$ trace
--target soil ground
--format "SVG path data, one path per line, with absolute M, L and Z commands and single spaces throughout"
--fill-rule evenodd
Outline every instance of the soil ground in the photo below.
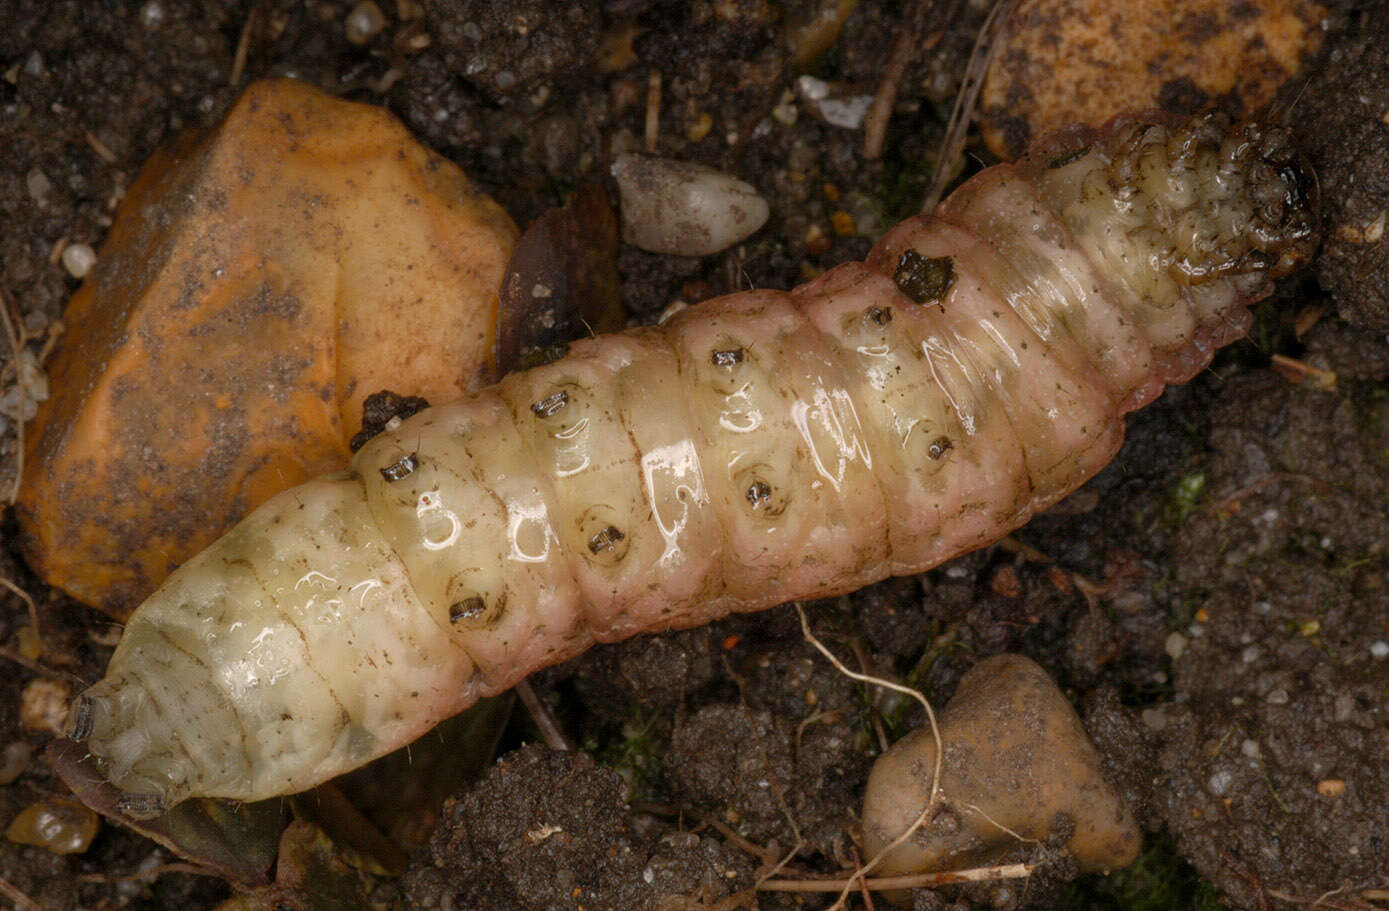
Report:
M 811 609 L 815 631 L 851 664 L 909 681 L 941 705 L 966 669 L 988 654 L 1019 650 L 1046 666 L 1071 697 L 1148 832 L 1145 857 L 1131 872 L 1064 883 L 1056 876 L 917 897 L 917 907 L 1360 908 L 1389 884 L 1389 459 L 1389 346 L 1383 334 L 1339 321 L 1312 277 L 1263 304 L 1252 339 L 1232 346 L 1202 375 L 1131 418 L 1124 451 L 1095 481 L 1000 545 Z M 238 45 L 246 42 L 240 80 L 290 74 L 343 96 L 388 106 L 427 144 L 458 162 L 525 225 L 584 180 L 600 176 L 612 150 L 642 145 L 650 72 L 662 72 L 658 152 L 718 167 L 752 182 L 773 204 L 771 224 L 746 245 L 704 260 L 623 251 L 623 296 L 632 322 L 650 322 L 668 305 L 751 287 L 789 287 L 838 262 L 862 256 L 876 234 L 918 207 L 979 16 L 957 17 L 931 55 L 907 68 L 881 161 L 864 160 L 861 133 L 822 122 L 798 95 L 782 22 L 832 4 L 637 0 L 462 2 L 424 10 L 409 1 L 382 3 L 384 28 L 359 46 L 344 36 L 353 3 L 150 0 L 142 4 L 0 0 L 0 285 L 30 337 L 49 332 L 76 283 L 51 256 L 60 242 L 99 245 L 117 199 L 149 153 L 184 127 L 212 122 L 236 95 Z M 583 753 L 517 746 L 535 732 L 514 720 L 498 763 L 450 802 L 403 878 L 359 881 L 362 899 L 378 906 L 493 909 L 710 907 L 752 885 L 763 862 L 800 845 L 786 877 L 853 866 L 856 806 L 879 739 L 920 723 L 919 711 L 841 677 L 803 641 L 794 611 L 788 608 L 603 648 L 533 679 Z M 107 824 L 84 853 L 65 856 L 0 840 L 0 877 L 43 908 L 211 908 L 232 893 L 222 881 L 182 872 L 127 878 L 175 859 L 152 843 Z M 47 649 L 40 664 L 0 661 L 0 727 L 9 782 L 0 787 L 0 823 L 62 786 L 41 755 L 48 735 L 19 724 L 20 695 L 38 679 L 97 678 L 113 644 L 108 620 L 45 588 L 25 567 L 5 528 L 0 574 L 37 597 Z M 903 18 L 897 4 L 864 0 L 814 70 L 839 92 L 872 94 Z M 20 655 L 25 603 L 0 592 L 0 637 L 7 660 Z M 1295 383 L 1269 368 L 1276 353 L 1338 377 L 1328 390 Z M 830 899 L 762 892 L 760 908 L 821 907 Z M 0 480 L 12 476 L 17 424 L 4 420 Z M 323 907 L 286 892 L 275 907 Z M 620 22 L 640 25 L 624 46 Z

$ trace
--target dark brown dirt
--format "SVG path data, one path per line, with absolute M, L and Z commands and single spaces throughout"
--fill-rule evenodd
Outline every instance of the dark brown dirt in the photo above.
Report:
M 1338 44 L 1293 107 L 1306 119 L 1309 156 L 1318 173 L 1325 201 L 1324 210 L 1326 237 L 1318 268 L 1323 286 L 1336 296 L 1339 313 L 1345 320 L 1382 331 L 1389 330 L 1389 245 L 1384 234 L 1389 211 L 1389 171 L 1383 167 L 1384 150 L 1389 146 L 1389 18 L 1389 1 L 1364 2 L 1347 27 L 1347 39 Z
M 1012 649 L 1043 663 L 1080 706 L 1111 773 L 1149 829 L 1152 849 L 1136 874 L 1060 887 L 1075 872 L 1062 861 L 1031 882 L 918 896 L 917 907 L 1192 907 L 1291 908 L 1338 888 L 1335 907 L 1366 908 L 1360 889 L 1389 887 L 1389 772 L 1389 346 L 1382 335 L 1325 317 L 1300 339 L 1292 320 L 1314 305 L 1373 326 L 1385 269 L 1328 254 L 1321 271 L 1337 302 L 1306 284 L 1265 305 L 1253 342 L 1238 343 L 1208 372 L 1134 417 L 1121 456 L 1088 486 L 1018 534 L 1015 542 L 964 557 L 917 579 L 895 580 L 810 610 L 816 631 L 848 665 L 912 682 L 940 705 L 979 658 Z M 318 0 L 149 0 L 141 4 L 0 0 L 0 286 L 38 352 L 75 284 L 53 255 L 62 242 L 99 243 L 119 195 L 150 151 L 186 126 L 211 123 L 237 93 L 230 81 L 238 43 L 246 36 L 243 79 L 291 73 L 335 93 L 388 106 L 425 142 L 464 166 L 524 224 L 603 169 L 612 150 L 641 147 L 649 73 L 662 73 L 659 153 L 722 168 L 754 183 L 773 203 L 771 224 L 741 248 L 702 260 L 622 252 L 625 303 L 633 321 L 650 321 L 668 304 L 755 286 L 789 287 L 819 269 L 864 253 L 874 235 L 918 206 L 971 33 L 962 23 L 905 75 L 882 162 L 862 159 L 862 134 L 820 122 L 798 96 L 781 25 L 814 2 L 592 0 L 557 18 L 544 2 L 427 3 L 436 19 L 411 18 L 412 2 L 382 2 L 387 26 L 363 47 L 347 42 L 342 25 L 353 3 Z M 858 793 L 880 744 L 923 720 L 911 702 L 846 681 L 803 642 L 794 611 L 784 609 L 604 648 L 533 681 L 589 758 L 524 748 L 454 799 L 404 879 L 368 890 L 382 906 L 506 908 L 689 908 L 736 894 L 795 846 L 785 878 L 853 867 Z M 176 859 L 154 844 L 107 825 L 85 854 L 62 857 L 0 840 L 0 877 L 53 911 L 83 907 L 210 908 L 230 893 L 218 880 L 172 872 L 128 881 L 115 878 Z M 0 572 L 39 598 L 46 648 L 40 668 L 0 661 L 0 734 L 36 748 L 18 780 L 0 787 L 0 823 L 43 794 L 63 790 L 40 754 L 48 735 L 19 726 L 20 691 L 44 675 L 96 677 L 111 647 L 107 621 L 45 589 L 18 561 L 7 526 Z M 1344 189 L 1385 185 L 1384 135 L 1334 115 L 1364 88 L 1376 118 L 1383 114 L 1382 75 L 1347 68 L 1374 55 L 1367 33 L 1384 15 L 1363 17 L 1324 94 L 1303 101 L 1325 167 L 1354 166 L 1355 177 L 1321 177 L 1328 208 L 1364 220 Z M 899 3 L 863 1 L 815 72 L 846 93 L 873 93 L 901 19 Z M 1273 353 L 1337 374 L 1333 390 L 1306 389 L 1268 370 Z M 600 74 L 597 34 L 637 23 L 627 67 Z M 12 658 L 28 611 L 18 598 L 0 592 L 0 638 Z M 12 476 L 17 423 L 6 418 L 0 438 L 0 483 Z M 831 899 L 759 893 L 760 908 L 825 907 Z M 855 232 L 835 234 L 834 213 L 850 216 Z

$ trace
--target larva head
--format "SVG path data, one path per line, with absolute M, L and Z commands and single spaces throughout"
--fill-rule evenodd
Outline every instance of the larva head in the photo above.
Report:
M 1233 124 L 1224 115 L 1213 113 L 1178 122 L 1164 115 L 1118 117 L 1101 130 L 1077 126 L 1042 140 L 1018 165 L 1032 179 L 1055 209 L 1081 236 L 1100 227 L 1143 236 L 1154 256 L 1129 262 L 1130 269 L 1151 271 L 1154 264 L 1183 284 L 1192 285 L 1235 275 L 1256 275 L 1262 280 L 1281 277 L 1309 260 L 1316 244 L 1315 184 L 1292 146 L 1289 129 L 1251 121 Z
M 1245 307 L 1272 292 L 1272 282 L 1311 260 L 1317 238 L 1313 184 L 1292 147 L 1287 129 L 1254 122 L 1235 124 L 1213 113 L 1179 123 L 1166 116 L 1118 118 L 1102 129 L 1072 128 L 1041 142 L 1018 166 L 1047 207 L 1061 219 L 1079 249 L 1104 277 L 1115 301 L 1141 332 L 1153 351 L 1152 373 L 1168 383 L 1185 381 L 1206 365 L 1213 350 L 1244 334 L 1252 320 Z

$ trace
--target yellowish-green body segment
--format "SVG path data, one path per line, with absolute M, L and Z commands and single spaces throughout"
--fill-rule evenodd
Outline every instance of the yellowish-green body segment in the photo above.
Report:
M 1111 459 L 1123 437 L 1122 415 L 1202 368 L 1214 349 L 1247 329 L 1247 304 L 1308 250 L 1310 223 L 1284 152 L 1253 127 L 1230 136 L 1201 120 L 1182 129 L 1120 123 L 1103 135 L 1069 134 L 1015 166 L 994 167 L 966 183 L 934 216 L 910 220 L 886 235 L 864 263 L 847 264 L 792 292 L 743 292 L 680 313 L 660 327 L 578 342 L 565 359 L 510 376 L 494 388 L 414 416 L 362 448 L 351 470 L 281 494 L 177 573 L 133 616 L 105 679 L 83 696 L 75 725 L 134 815 L 156 812 L 191 794 L 253 799 L 304 789 L 401 745 L 482 696 L 504 690 L 535 669 L 577 655 L 593 643 L 855 589 L 891 574 L 915 573 L 998 538 L 1079 486 Z

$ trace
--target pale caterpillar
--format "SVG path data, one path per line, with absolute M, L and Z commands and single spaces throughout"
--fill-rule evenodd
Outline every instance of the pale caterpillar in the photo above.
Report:
M 278 495 L 173 575 L 130 619 L 105 678 L 76 701 L 72 736 L 85 740 L 131 816 L 150 816 L 193 794 L 250 800 L 302 790 L 402 745 L 484 695 L 503 691 L 535 669 L 638 632 L 699 624 L 729 613 L 850 591 L 891 574 L 915 573 L 998 538 L 1079 486 L 1112 458 L 1123 436 L 1122 415 L 1193 375 L 1251 324 L 1247 306 L 1312 252 L 1312 214 L 1284 131 L 1203 118 L 1178 126 L 1132 120 L 1057 135 L 1021 161 L 978 173 L 932 214 L 898 225 L 869 254 L 792 291 L 740 292 L 679 313 L 663 325 L 575 343 L 566 358 L 516 374 L 466 399 L 419 413 L 364 446 L 347 470 Z

